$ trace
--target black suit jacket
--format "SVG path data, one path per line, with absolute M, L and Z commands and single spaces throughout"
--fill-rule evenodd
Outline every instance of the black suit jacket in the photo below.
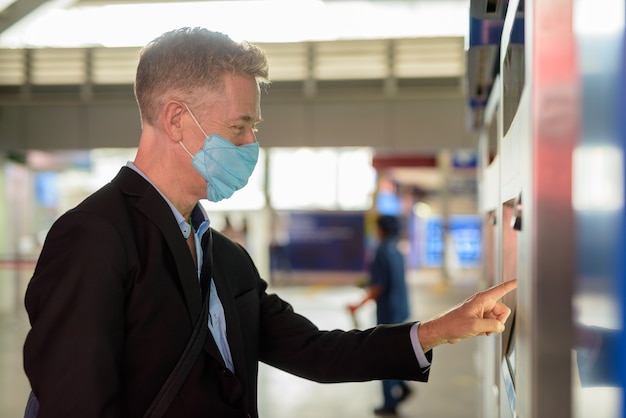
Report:
M 58 219 L 50 230 L 26 294 L 25 302 L 32 327 L 24 345 L 24 366 L 33 390 L 40 403 L 40 417 L 141 417 L 155 396 L 187 344 L 202 303 L 195 267 L 187 246 L 169 206 L 154 187 L 133 170 L 123 167 L 119 174 L 108 184 Z M 226 417 L 257 416 L 257 382 L 258 362 L 262 361 L 298 376 L 321 382 L 360 381 L 389 378 L 427 380 L 429 374 L 418 367 L 409 338 L 410 324 L 378 327 L 364 331 L 321 331 L 307 319 L 295 313 L 290 305 L 276 295 L 266 293 L 267 284 L 260 277 L 247 251 L 214 230 L 213 235 L 214 280 L 225 311 L 228 339 L 235 368 L 234 374 L 228 371 L 210 333 L 188 378 L 167 413 L 167 417 Z

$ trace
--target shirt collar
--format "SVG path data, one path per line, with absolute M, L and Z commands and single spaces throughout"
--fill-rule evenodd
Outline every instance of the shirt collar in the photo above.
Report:
M 182 234 L 186 240 L 191 233 L 192 227 L 200 238 L 210 226 L 210 220 L 202 205 L 198 203 L 193 209 L 190 218 L 191 224 L 187 221 L 174 205 L 170 201 L 154 184 L 133 162 L 129 161 L 127 163 L 127 167 L 133 170 L 139 174 L 155 188 L 163 198 L 169 206 L 181 230 Z

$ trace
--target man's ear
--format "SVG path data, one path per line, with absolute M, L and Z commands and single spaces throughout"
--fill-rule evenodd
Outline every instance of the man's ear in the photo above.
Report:
M 180 102 L 174 101 L 169 101 L 163 105 L 161 112 L 163 128 L 169 139 L 175 142 L 180 142 L 183 138 L 183 122 L 182 117 L 185 111 L 185 107 Z

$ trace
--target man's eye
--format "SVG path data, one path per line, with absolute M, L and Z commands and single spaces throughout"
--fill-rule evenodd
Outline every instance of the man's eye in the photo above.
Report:
M 258 128 L 255 124 L 254 126 L 233 126 L 232 129 L 238 133 L 243 133 L 247 131 L 248 129 L 254 133 L 256 133 L 258 132 Z

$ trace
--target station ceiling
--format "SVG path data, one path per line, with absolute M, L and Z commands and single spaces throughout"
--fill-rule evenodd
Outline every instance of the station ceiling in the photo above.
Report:
M 298 40 L 321 40 L 338 33 L 342 39 L 409 37 L 463 35 L 467 25 L 470 0 L 229 0 L 43 0 L 0 0 L 0 34 L 33 18 L 62 11 L 66 12 L 105 7 L 124 7 L 125 12 L 131 8 L 146 14 L 144 20 L 126 16 L 118 16 L 116 27 L 110 27 L 113 32 L 123 30 L 124 20 L 129 20 L 136 32 L 144 32 L 159 25 L 158 20 L 175 21 L 175 13 L 153 17 L 148 12 L 159 7 L 173 6 L 177 12 L 188 10 L 210 10 L 210 13 L 200 13 L 196 16 L 183 14 L 185 22 L 193 21 L 194 17 L 209 23 L 174 25 L 181 26 L 199 26 L 215 27 L 217 23 L 226 23 L 229 29 L 226 33 L 237 36 L 230 31 L 241 30 L 241 26 L 254 26 L 249 34 L 241 38 L 254 42 L 281 42 L 281 39 L 253 39 L 261 32 L 268 30 L 262 26 L 279 25 L 284 32 L 280 36 L 285 37 L 294 36 L 288 32 L 299 32 L 299 26 L 305 26 L 315 38 Z M 86 36 L 85 32 L 94 31 L 93 27 L 59 27 L 54 29 L 58 32 L 72 32 L 77 41 Z M 176 5 L 188 4 L 188 8 Z M 142 42 L 133 46 L 146 44 Z M 246 20 L 250 18 L 259 20 Z
M 288 89 L 292 80 L 307 80 L 313 75 L 318 82 L 316 98 L 323 98 L 325 89 L 335 92 L 334 83 L 338 73 L 343 73 L 341 85 L 355 84 L 355 88 L 371 87 L 363 83 L 375 81 L 374 87 L 382 96 L 403 99 L 402 95 L 390 92 L 387 81 L 386 68 L 394 67 L 394 79 L 403 92 L 418 91 L 434 97 L 453 97 L 457 100 L 464 100 L 465 53 L 462 36 L 425 36 L 420 39 L 394 39 L 385 41 L 374 39 L 362 41 L 317 42 L 315 49 L 315 68 L 309 61 L 308 42 L 285 44 L 264 44 L 270 61 L 274 61 L 272 78 L 278 81 L 273 89 L 283 85 Z M 88 48 L 63 51 L 53 47 L 30 52 L 30 60 L 34 65 L 26 71 L 16 67 L 14 76 L 15 80 L 7 84 L 24 85 L 24 79 L 20 74 L 31 74 L 26 85 L 49 84 L 50 77 L 58 78 L 57 63 L 62 62 L 67 66 L 62 72 L 65 78 L 77 73 L 78 79 L 63 81 L 69 85 L 84 85 L 83 71 L 79 71 L 87 55 L 96 75 L 121 77 L 132 76 L 132 71 L 118 72 L 118 68 L 133 67 L 135 54 L 134 47 L 129 50 L 118 48 Z M 195 0 L 0 0 L 0 35 L 33 14 L 89 6 L 133 4 L 183 3 L 203 3 Z M 415 183 L 415 177 L 419 177 L 423 189 L 437 189 L 441 182 L 440 175 L 433 168 L 425 167 L 420 169 L 397 168 L 396 176 L 401 183 Z M 348 7 L 354 7 L 355 20 L 359 15 L 359 8 L 368 2 L 383 8 L 385 3 L 435 4 L 435 0 L 401 0 L 397 1 L 375 0 L 356 1 L 346 0 L 324 0 L 323 3 L 334 4 L 343 3 Z M 131 84 L 133 79 L 87 80 L 89 85 L 98 83 Z M 443 0 L 438 3 L 448 3 L 467 8 L 469 0 Z M 277 1 L 273 0 L 246 0 L 258 3 Z M 21 55 L 23 51 L 5 51 L 4 53 Z M 117 71 L 107 72 L 107 66 L 114 66 Z M 438 18 L 443 22 L 450 17 L 442 15 Z M 75 60 L 77 72 L 70 71 Z M 100 61 L 104 70 L 97 72 Z M 15 100 L 11 95 L 5 95 L 8 100 Z M 326 78 L 324 70 L 333 75 Z M 27 62 L 20 58 L 14 62 Z M 410 84 L 401 85 L 404 79 Z M 76 54 L 75 59 L 66 54 Z M 2 79 L 6 80 L 6 68 Z M 367 62 L 368 66 L 357 63 Z M 104 54 L 100 60 L 98 54 Z

